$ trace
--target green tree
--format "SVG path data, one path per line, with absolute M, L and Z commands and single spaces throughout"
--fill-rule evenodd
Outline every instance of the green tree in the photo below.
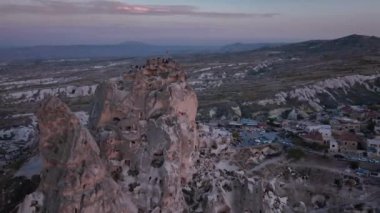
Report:
M 287 158 L 297 160 L 299 160 L 305 156 L 305 152 L 304 154 L 303 150 L 297 148 L 293 148 L 289 150 L 287 154 Z

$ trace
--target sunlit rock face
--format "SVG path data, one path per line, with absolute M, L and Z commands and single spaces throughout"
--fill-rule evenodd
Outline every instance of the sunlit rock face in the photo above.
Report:
M 90 127 L 99 140 L 102 156 L 112 162 L 112 173 L 114 178 L 133 201 L 141 212 L 161 211 L 170 212 L 181 212 L 187 208 L 182 193 L 182 188 L 191 178 L 194 172 L 193 164 L 197 157 L 196 151 L 198 146 L 195 118 L 198 104 L 196 94 L 186 83 L 186 75 L 176 63 L 167 59 L 155 59 L 148 61 L 146 65 L 138 68 L 135 72 L 125 75 L 122 81 L 105 83 L 98 88 L 94 107 L 90 116 Z

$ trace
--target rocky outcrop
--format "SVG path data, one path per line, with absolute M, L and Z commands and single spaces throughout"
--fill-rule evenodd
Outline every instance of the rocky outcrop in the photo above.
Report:
M 129 213 L 150 212 L 259 212 L 277 208 L 284 209 L 284 204 L 277 201 L 285 201 L 275 193 L 267 190 L 266 182 L 254 174 L 256 166 L 280 151 L 276 146 L 249 147 L 241 148 L 232 147 L 232 135 L 227 131 L 196 123 L 195 119 L 198 105 L 196 95 L 186 82 L 186 75 L 178 64 L 168 59 L 155 59 L 148 61 L 146 65 L 128 73 L 122 79 L 107 81 L 98 87 L 88 123 L 90 130 L 81 125 L 80 121 L 63 102 L 54 96 L 44 101 L 37 114 L 40 132 L 39 150 L 44 161 L 44 167 L 41 177 L 41 181 L 37 191 L 27 196 L 19 208 L 19 212 L 125 212 Z
M 197 157 L 197 151 L 198 143 L 195 119 L 197 108 L 197 98 L 194 92 L 186 83 L 186 75 L 174 61 L 167 59 L 154 59 L 148 61 L 146 65 L 126 74 L 123 80 L 106 82 L 97 89 L 95 102 L 88 124 L 93 134 L 80 124 L 79 120 L 71 110 L 57 98 L 52 97 L 44 101 L 37 114 L 39 122 L 40 134 L 40 151 L 44 160 L 44 169 L 42 173 L 41 184 L 36 192 L 28 196 L 20 207 L 18 211 L 26 212 L 38 209 L 49 212 L 176 212 L 185 211 L 187 207 L 182 194 L 182 187 L 189 182 L 194 172 L 193 165 Z M 96 142 L 92 135 L 96 136 Z
M 324 80 L 311 85 L 306 86 L 301 88 L 297 88 L 293 90 L 286 92 L 281 92 L 277 93 L 273 99 L 266 99 L 258 101 L 257 100 L 257 104 L 262 106 L 271 105 L 283 105 L 292 100 L 297 101 L 303 103 L 307 103 L 314 109 L 319 111 L 323 109 L 324 104 L 320 97 L 326 96 L 333 101 L 338 100 L 340 95 L 348 96 L 349 92 L 355 89 L 354 86 L 361 86 L 368 92 L 378 93 L 380 90 L 376 82 L 380 78 L 380 74 L 366 76 L 364 75 L 353 75 L 334 78 Z M 342 91 L 342 94 L 337 94 L 336 91 Z M 245 105 L 251 104 L 250 102 L 246 102 Z
M 128 198 L 123 195 L 120 188 L 107 172 L 106 162 L 100 158 L 99 148 L 95 141 L 87 129 L 81 126 L 79 119 L 70 110 L 66 105 L 57 98 L 51 97 L 44 101 L 37 114 L 39 123 L 40 135 L 39 149 L 42 155 L 44 163 L 44 168 L 41 175 L 41 182 L 37 191 L 27 197 L 19 209 L 20 212 L 33 212 L 33 209 L 46 212 L 125 212 L 126 206 L 133 210 L 133 204 L 128 202 Z
M 94 133 L 98 135 L 101 151 L 105 157 L 112 162 L 113 168 L 112 172 L 115 179 L 125 190 L 141 211 L 145 212 L 165 210 L 165 212 L 180 212 L 186 208 L 182 193 L 182 188 L 192 176 L 193 170 L 193 163 L 196 159 L 197 135 L 195 120 L 197 105 L 196 93 L 186 84 L 186 75 L 176 63 L 168 59 L 154 59 L 148 61 L 146 65 L 133 73 L 126 74 L 123 81 L 113 82 L 108 82 L 100 86 L 97 92 L 94 107 L 90 116 L 90 125 Z
M 148 61 L 146 65 L 126 74 L 123 79 L 108 81 L 98 87 L 87 129 L 67 106 L 56 97 L 50 97 L 44 101 L 37 113 L 40 135 L 39 149 L 44 164 L 39 186 L 35 192 L 26 196 L 23 203 L 19 205 L 18 212 L 123 212 L 130 213 L 153 212 L 198 212 L 215 213 L 230 212 L 234 213 L 247 212 L 309 212 L 314 210 L 323 211 L 347 201 L 355 204 L 357 197 L 362 202 L 379 190 L 375 186 L 365 192 L 360 178 L 318 165 L 291 162 L 281 155 L 282 149 L 281 144 L 264 144 L 254 147 L 234 146 L 232 134 L 226 130 L 196 123 L 197 98 L 194 92 L 186 82 L 186 75 L 178 64 L 168 59 L 155 59 Z M 366 206 L 350 204 L 341 208 L 354 208 Z M 367 204 L 369 209 L 378 205 L 375 201 Z M 17 202 L 21 197 L 12 199 Z
M 2 97 L 9 103 L 15 103 L 15 104 L 19 103 L 36 102 L 41 101 L 45 98 L 55 95 L 60 95 L 64 97 L 71 98 L 79 98 L 88 97 L 92 96 L 95 92 L 97 85 L 95 84 L 93 85 L 80 86 L 70 85 L 66 86 L 57 88 L 48 88 L 36 89 L 26 90 L 14 92 L 7 94 Z
M 185 199 L 189 207 L 189 212 L 206 212 L 210 213 L 219 212 L 271 212 L 265 205 L 265 186 L 263 180 L 258 176 L 254 174 L 253 168 L 261 163 L 267 156 L 279 151 L 278 147 L 267 146 L 252 148 L 235 148 L 231 146 L 232 140 L 232 136 L 228 131 L 203 125 L 199 125 L 200 145 L 200 154 L 199 159 L 196 164 L 196 172 L 193 176 L 192 181 L 183 188 Z

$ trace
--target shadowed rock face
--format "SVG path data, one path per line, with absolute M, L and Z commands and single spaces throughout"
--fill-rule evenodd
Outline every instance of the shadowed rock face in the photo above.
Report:
M 51 212 L 122 212 L 129 200 L 121 193 L 120 188 L 107 172 L 106 166 L 106 162 L 100 158 L 98 146 L 88 130 L 81 126 L 79 120 L 70 110 L 66 105 L 57 98 L 51 97 L 44 101 L 37 113 L 39 121 L 40 137 L 39 148 L 44 160 L 44 169 L 41 175 L 41 182 L 37 191 L 26 198 L 19 210 L 22 212 L 27 212 L 31 210 L 28 206 L 37 210 Z M 133 210 L 133 205 L 128 206 Z

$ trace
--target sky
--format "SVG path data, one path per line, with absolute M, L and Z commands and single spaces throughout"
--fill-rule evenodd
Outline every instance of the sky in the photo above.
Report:
M 330 39 L 353 34 L 359 34 L 380 36 L 380 0 L 185 0 L 50 0 L 0 0 L 0 46 L 95 44 L 115 44 L 127 41 L 137 41 L 156 44 L 189 45 L 219 45 L 237 42 L 255 43 L 270 42 L 292 42 L 313 39 Z

